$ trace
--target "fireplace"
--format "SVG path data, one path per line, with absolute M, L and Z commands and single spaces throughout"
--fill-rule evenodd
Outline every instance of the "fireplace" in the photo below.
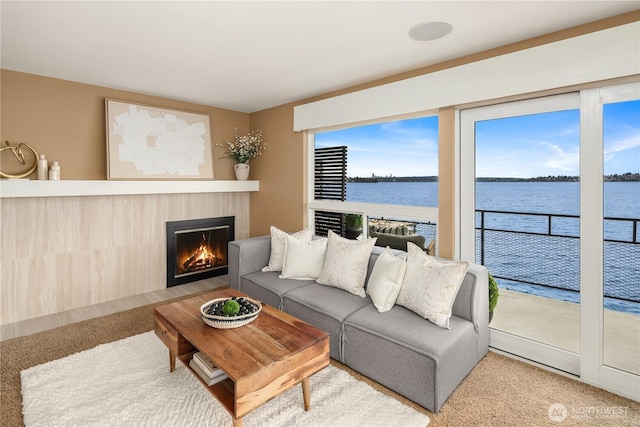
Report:
M 229 217 L 223 217 L 166 222 L 167 238 L 167 288 L 228 273 L 228 242 L 234 240 L 234 216 Z

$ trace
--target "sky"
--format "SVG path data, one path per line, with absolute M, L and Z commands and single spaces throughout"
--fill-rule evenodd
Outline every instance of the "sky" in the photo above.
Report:
M 437 116 L 427 117 L 400 121 L 369 125 L 315 134 L 315 143 L 317 148 L 348 145 L 348 177 L 355 177 L 388 176 L 438 176 L 438 120 Z
M 506 177 L 527 178 L 543 176 L 579 175 L 579 109 L 484 121 L 476 123 L 476 177 Z M 364 126 L 315 134 L 317 148 L 340 145 L 348 145 L 348 177 L 395 176 L 437 176 L 438 124 L 437 116 L 426 117 Z M 604 105 L 604 128 L 605 174 L 640 173 L 640 101 L 631 101 Z

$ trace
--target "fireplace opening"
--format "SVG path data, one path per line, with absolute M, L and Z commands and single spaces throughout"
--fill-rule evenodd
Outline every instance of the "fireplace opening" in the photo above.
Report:
M 234 217 L 219 217 L 213 218 L 167 222 L 167 287 L 174 286 L 228 273 L 228 261 L 227 254 L 229 241 L 234 240 Z

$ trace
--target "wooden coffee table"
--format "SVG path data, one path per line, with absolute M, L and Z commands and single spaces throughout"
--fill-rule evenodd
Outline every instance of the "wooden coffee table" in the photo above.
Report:
M 264 304 L 262 311 L 253 322 L 235 329 L 216 329 L 205 324 L 200 317 L 200 306 L 211 299 L 247 296 L 230 288 L 160 306 L 155 309 L 155 333 L 169 349 L 170 372 L 174 372 L 176 356 L 190 369 L 189 362 L 195 352 L 200 351 L 224 371 L 230 377 L 212 386 L 207 386 L 194 371 L 194 374 L 232 416 L 234 427 L 242 426 L 242 417 L 274 397 L 301 382 L 305 410 L 310 410 L 309 377 L 329 365 L 329 334 L 294 317 Z

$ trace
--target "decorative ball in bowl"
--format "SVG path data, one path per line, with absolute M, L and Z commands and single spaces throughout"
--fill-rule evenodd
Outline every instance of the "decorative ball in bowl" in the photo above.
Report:
M 259 301 L 246 297 L 233 297 L 229 298 L 218 298 L 207 302 L 202 305 L 200 309 L 202 318 L 205 324 L 218 329 L 227 329 L 236 328 L 247 324 L 256 319 L 262 309 L 262 305 Z

